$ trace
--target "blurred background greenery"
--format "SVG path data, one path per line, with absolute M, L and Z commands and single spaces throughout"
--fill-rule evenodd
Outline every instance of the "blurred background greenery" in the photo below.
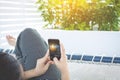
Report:
M 51 26 L 50 29 L 51 28 L 56 29 L 73 30 L 91 30 L 108 31 L 118 31 L 120 26 L 120 0 L 38 0 L 37 3 L 38 5 L 39 3 L 39 10 L 41 11 L 41 15 L 46 23 L 45 28 L 49 28 L 49 27 L 47 26 Z

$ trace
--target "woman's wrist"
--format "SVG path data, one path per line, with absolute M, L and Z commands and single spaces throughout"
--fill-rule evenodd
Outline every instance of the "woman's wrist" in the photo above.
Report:
M 24 71 L 24 80 L 35 77 L 39 76 L 41 75 L 37 73 L 36 69 L 30 69 L 32 70 Z
M 35 77 L 40 76 L 42 75 L 42 71 L 41 73 L 40 70 L 39 71 L 37 67 L 33 69 L 33 73 L 36 75 L 34 75 Z M 39 69 L 40 69 L 40 68 L 39 67 Z

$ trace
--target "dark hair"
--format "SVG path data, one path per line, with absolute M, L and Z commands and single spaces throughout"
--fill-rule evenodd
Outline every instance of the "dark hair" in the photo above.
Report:
M 21 74 L 20 65 L 18 61 L 12 56 L 6 53 L 0 52 L 0 80 L 21 80 Z

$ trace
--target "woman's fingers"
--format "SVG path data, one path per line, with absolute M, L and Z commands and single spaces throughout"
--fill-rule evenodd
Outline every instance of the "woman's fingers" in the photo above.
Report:
M 61 49 L 61 56 L 62 58 L 66 56 L 65 53 L 65 49 L 62 43 L 60 43 Z
M 45 57 L 49 57 L 49 51 L 48 49 L 45 55 Z

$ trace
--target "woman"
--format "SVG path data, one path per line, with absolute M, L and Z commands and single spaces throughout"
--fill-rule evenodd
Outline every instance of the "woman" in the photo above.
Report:
M 24 80 L 34 77 L 40 76 L 44 74 L 48 69 L 51 64 L 55 64 L 60 71 L 61 73 L 61 80 L 70 80 L 69 77 L 69 73 L 67 63 L 67 59 L 65 53 L 65 51 L 62 45 L 61 46 L 61 59 L 59 60 L 56 58 L 54 58 L 54 62 L 50 61 L 49 56 L 49 51 L 47 51 L 46 55 L 42 58 L 37 60 L 37 63 L 35 68 L 27 71 L 23 71 L 23 69 L 20 63 L 12 56 L 6 53 L 4 53 L 0 52 L 0 80 Z M 50 76 L 53 77 L 55 76 Z
M 47 70 L 45 70 L 44 74 L 40 75 L 42 74 L 36 75 L 38 76 L 31 74 L 35 72 L 33 71 L 37 69 L 36 68 L 37 64 L 35 63 L 40 63 L 38 59 L 42 60 L 40 59 L 44 58 L 46 52 L 48 53 L 46 55 L 50 53 L 46 51 L 48 50 L 48 46 L 44 40 L 39 34 L 36 30 L 29 28 L 28 28 L 23 31 L 22 31 L 18 37 L 17 42 L 14 40 L 16 39 L 10 36 L 8 36 L 6 37 L 9 43 L 13 42 L 12 45 L 16 45 L 15 48 L 15 53 L 18 61 L 19 61 L 24 72 L 24 79 L 37 80 L 60 80 L 60 79 L 62 76 L 62 74 L 64 70 L 61 70 L 61 68 L 62 67 L 64 68 L 64 65 L 67 66 L 65 65 L 66 63 L 66 58 L 61 58 L 61 59 L 59 62 L 55 57 L 54 62 L 55 64 L 48 59 L 48 55 L 46 58 L 45 56 L 45 64 L 47 60 L 48 64 L 46 65 L 48 66 Z M 63 46 L 60 47 L 63 48 L 63 51 L 60 52 L 64 52 L 63 53 L 65 57 L 65 52 Z M 41 70 L 43 68 L 37 68 Z M 66 74 L 67 70 L 66 72 L 63 74 Z M 63 65 L 59 65 L 62 64 L 63 64 Z M 62 66 L 61 67 L 60 67 L 58 66 Z M 63 61 L 65 60 L 65 62 Z M 66 78 L 65 80 L 67 80 Z

